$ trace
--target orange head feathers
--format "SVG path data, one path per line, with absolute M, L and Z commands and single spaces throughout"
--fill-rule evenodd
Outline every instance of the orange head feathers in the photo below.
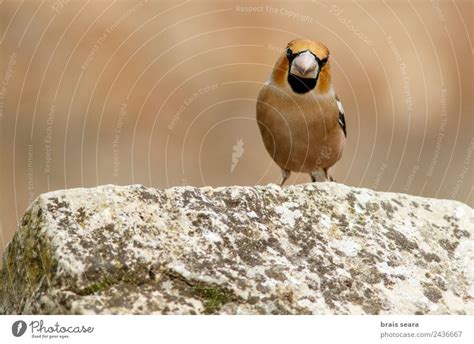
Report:
M 331 80 L 329 68 L 329 50 L 324 44 L 305 39 L 295 39 L 288 43 L 286 51 L 280 57 L 275 65 L 272 75 L 273 82 L 281 86 L 288 84 L 295 93 L 302 94 L 312 91 L 322 94 L 326 93 L 330 88 L 331 84 Z

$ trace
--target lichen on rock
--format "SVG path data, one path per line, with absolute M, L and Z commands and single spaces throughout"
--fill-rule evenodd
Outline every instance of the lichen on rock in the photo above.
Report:
M 26 211 L 13 239 L 6 248 L 0 282 L 0 313 L 7 314 L 474 314 L 474 217 L 472 208 L 456 201 L 431 199 L 350 187 L 335 183 L 313 183 L 282 188 L 275 186 L 203 188 L 181 187 L 161 190 L 135 185 L 125 187 L 109 185 L 88 189 L 74 189 L 52 192 L 39 196 Z

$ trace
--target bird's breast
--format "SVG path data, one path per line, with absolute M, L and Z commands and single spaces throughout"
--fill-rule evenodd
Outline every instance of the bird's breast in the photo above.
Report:
M 257 104 L 257 119 L 264 143 L 267 150 L 279 166 L 293 171 L 310 172 L 318 168 L 324 168 L 332 166 L 341 157 L 344 139 L 344 135 L 338 124 L 339 112 L 335 98 L 331 96 L 315 96 L 311 94 L 293 96 L 268 84 L 261 92 Z

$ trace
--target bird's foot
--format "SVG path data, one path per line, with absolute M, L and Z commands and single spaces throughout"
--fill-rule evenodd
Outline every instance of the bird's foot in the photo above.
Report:
M 282 179 L 279 185 L 281 186 L 279 187 L 283 187 L 283 186 L 285 182 L 289 177 L 291 173 L 289 170 L 282 169 L 281 171 L 282 177 Z
M 323 169 L 319 169 L 310 173 L 311 178 L 312 182 L 322 182 L 327 181 L 327 175 Z
M 317 170 L 310 173 L 310 174 L 312 182 L 323 182 L 327 181 L 336 182 L 336 180 L 328 173 L 328 169 L 319 169 Z

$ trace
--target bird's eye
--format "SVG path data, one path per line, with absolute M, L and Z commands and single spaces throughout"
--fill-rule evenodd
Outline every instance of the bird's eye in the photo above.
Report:
M 288 47 L 286 53 L 288 58 L 291 58 L 293 54 L 292 50 L 289 48 Z

